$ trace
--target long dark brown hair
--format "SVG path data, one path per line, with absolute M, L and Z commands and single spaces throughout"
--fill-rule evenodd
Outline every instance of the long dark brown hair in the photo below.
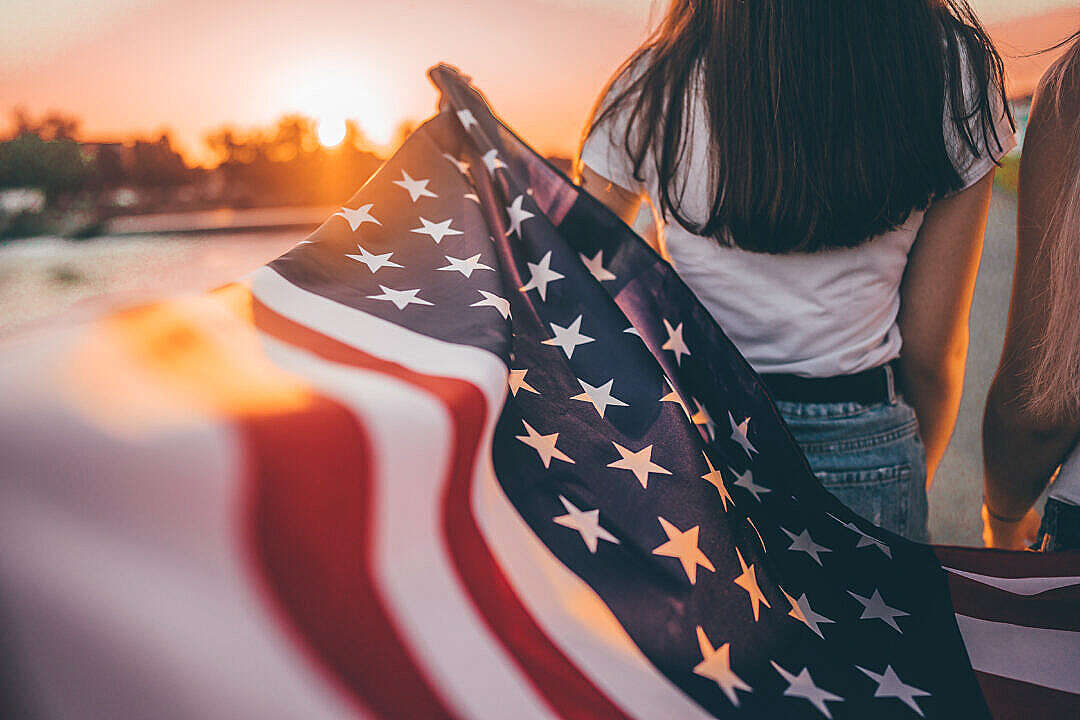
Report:
M 1002 61 L 967 3 L 962 0 L 672 0 L 669 10 L 651 37 L 620 67 L 595 107 L 584 137 L 617 115 L 627 120 L 620 141 L 633 164 L 634 177 L 643 183 L 647 169 L 658 182 L 657 211 L 695 233 L 752 251 L 780 253 L 855 246 L 904 222 L 912 211 L 963 186 L 948 150 L 942 120 L 955 126 L 958 139 L 978 157 L 996 142 L 993 95 L 1007 114 Z M 703 102 L 708 124 L 709 178 L 685 177 L 693 102 Z M 706 218 L 688 218 L 682 203 L 687 181 L 708 182 L 712 203 Z

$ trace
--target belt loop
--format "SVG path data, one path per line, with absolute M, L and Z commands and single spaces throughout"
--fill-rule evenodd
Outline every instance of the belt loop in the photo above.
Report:
M 894 370 L 893 364 L 891 362 L 884 365 L 888 398 L 889 405 L 897 404 L 897 397 Z

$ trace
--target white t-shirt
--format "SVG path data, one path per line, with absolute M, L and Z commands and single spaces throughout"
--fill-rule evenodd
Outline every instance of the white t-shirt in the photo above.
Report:
M 712 238 L 695 235 L 673 220 L 660 227 L 665 256 L 757 372 L 819 377 L 850 374 L 874 367 L 899 356 L 902 342 L 897 320 L 900 303 L 900 284 L 910 251 L 926 212 L 914 210 L 902 226 L 858 246 L 817 252 L 774 255 L 721 246 Z M 650 157 L 643 166 L 644 183 L 634 179 L 632 163 L 623 146 L 626 112 L 622 110 L 594 131 L 583 146 L 581 160 L 597 174 L 629 190 L 646 194 L 655 207 L 659 207 L 657 182 Z M 701 183 L 687 183 L 681 206 L 686 216 L 695 221 L 706 218 L 711 204 L 708 188 L 708 125 L 703 101 L 696 99 L 690 103 L 686 161 L 679 171 L 684 178 L 702 178 Z M 998 107 L 996 129 L 1002 148 L 991 142 L 989 150 L 976 159 L 960 138 L 950 118 L 944 124 L 945 139 L 966 188 L 979 180 L 995 166 L 995 161 L 1017 145 L 1003 108 Z

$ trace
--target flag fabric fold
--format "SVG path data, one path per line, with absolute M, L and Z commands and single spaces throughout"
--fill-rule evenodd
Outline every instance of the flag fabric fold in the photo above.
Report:
M 756 375 L 674 271 L 626 226 L 514 136 L 457 70 L 441 64 L 429 72 L 441 95 L 440 108 L 348 202 L 303 243 L 246 279 L 204 296 L 171 300 L 8 343 L 0 353 L 0 456 L 0 620 L 9 630 L 10 702 L 47 716 L 264 717 L 1017 717 L 1023 712 L 1059 716 L 1078 707 L 1080 557 L 932 547 L 908 542 L 854 515 L 819 485 Z

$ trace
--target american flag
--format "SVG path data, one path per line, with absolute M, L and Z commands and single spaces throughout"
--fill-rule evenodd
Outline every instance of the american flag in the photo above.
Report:
M 582 192 L 499 122 L 479 93 L 451 67 L 438 66 L 429 73 L 442 94 L 440 113 L 420 128 L 362 189 L 307 240 L 248 278 L 203 296 L 173 299 L 7 342 L 0 357 L 0 612 L 8 703 L 29 716 L 64 717 L 886 718 L 1069 717 L 1080 708 L 1080 556 L 919 546 L 851 514 L 818 484 L 755 374 L 670 267 L 601 205 Z

